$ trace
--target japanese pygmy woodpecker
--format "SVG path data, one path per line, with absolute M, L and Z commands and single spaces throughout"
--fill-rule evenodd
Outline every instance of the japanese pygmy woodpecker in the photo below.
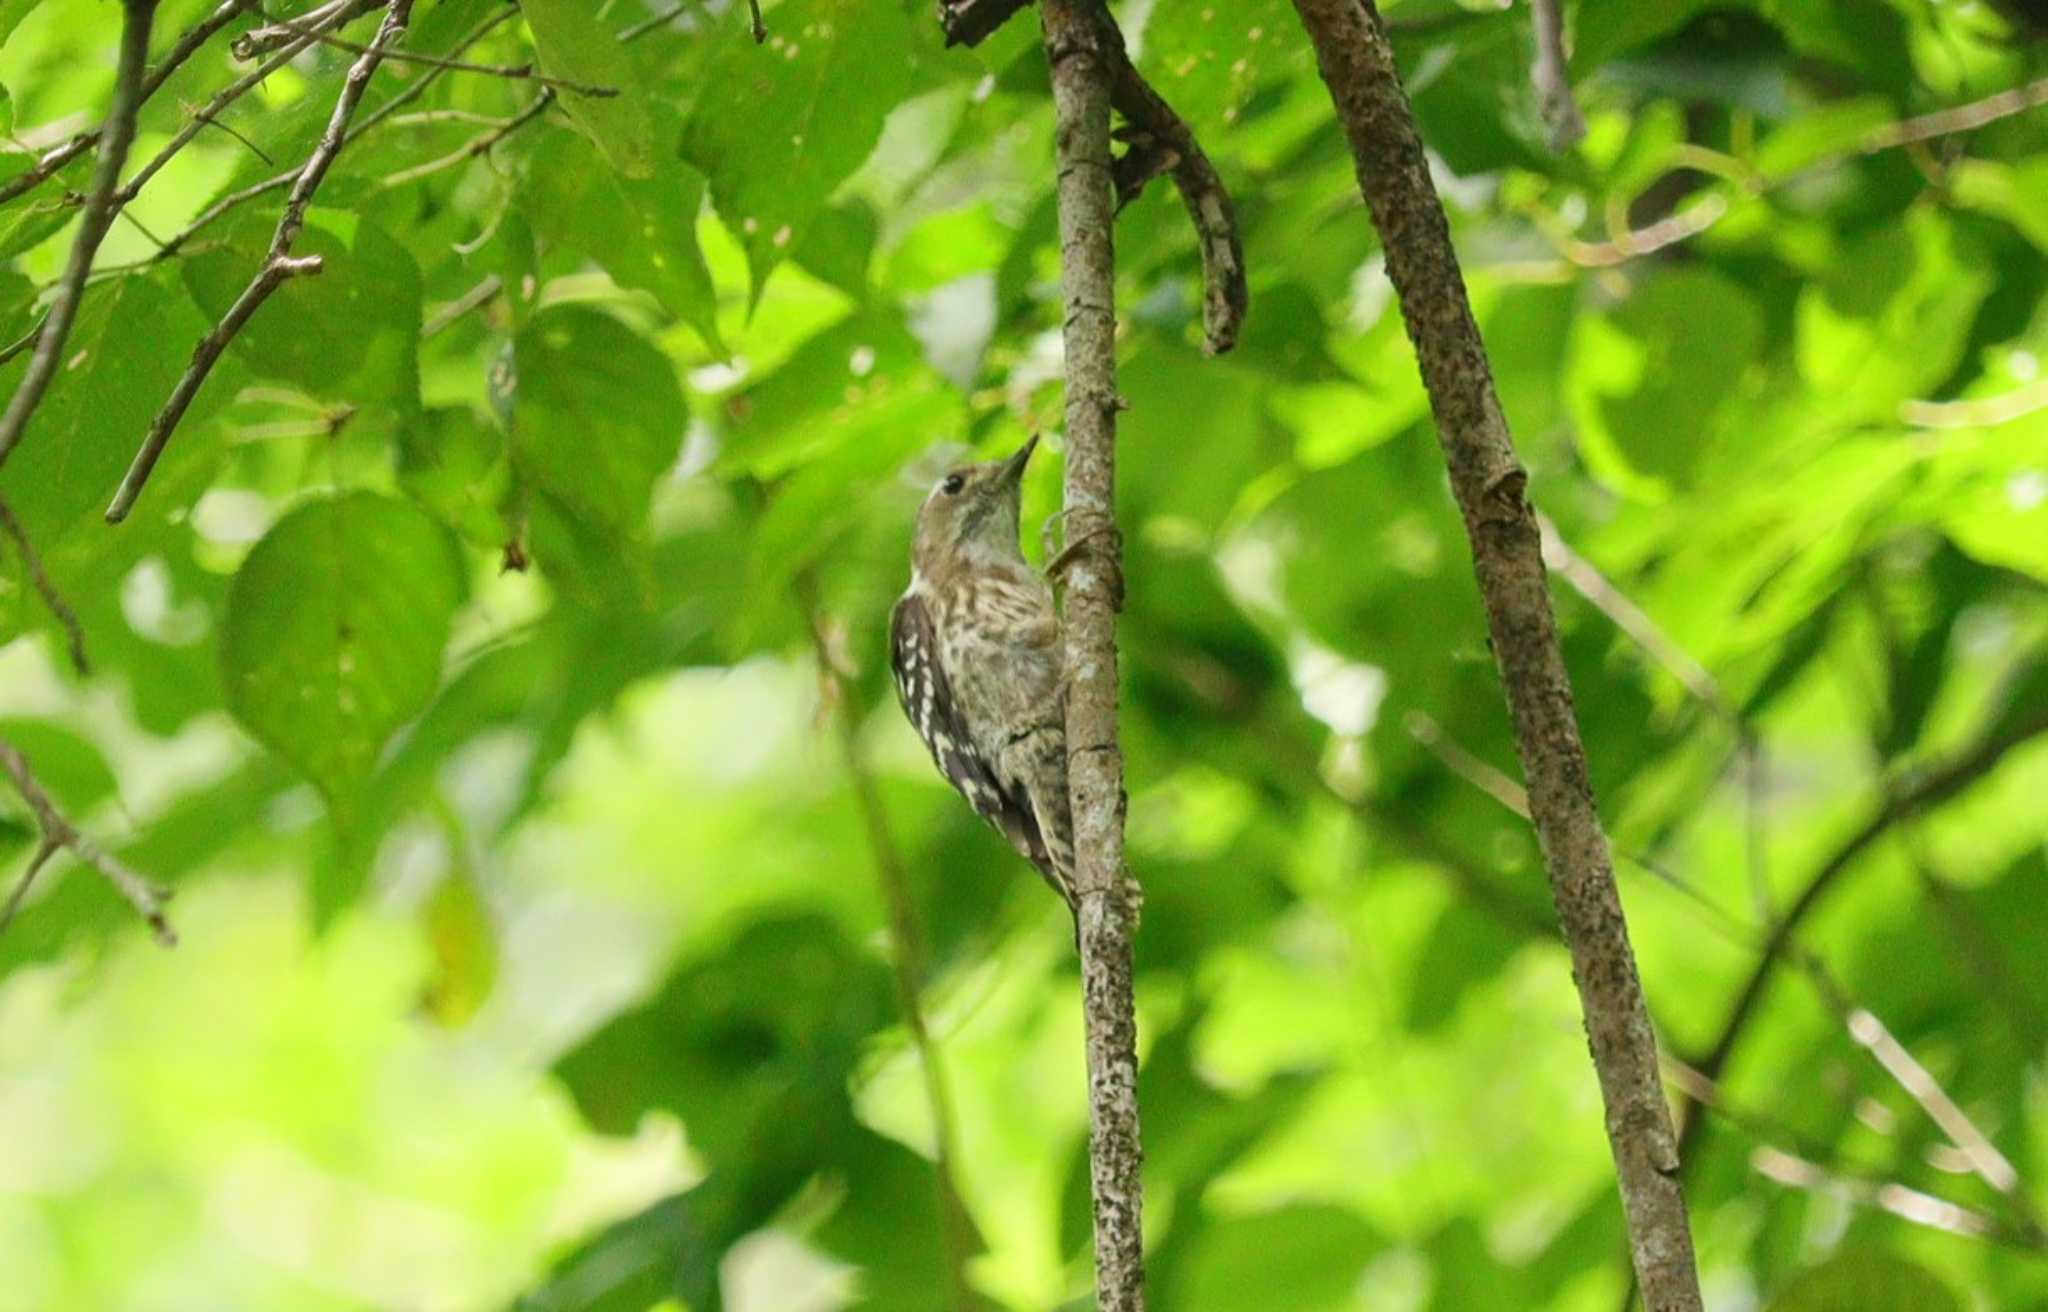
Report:
M 1021 479 L 1038 440 L 1034 437 L 1009 459 L 954 469 L 939 480 L 920 507 L 914 539 L 911 583 L 891 613 L 891 653 L 896 686 L 906 714 L 949 782 L 1042 873 L 1072 908 L 1077 908 L 1065 748 L 1065 709 L 1059 623 L 1051 587 L 1025 560 L 1018 544 Z

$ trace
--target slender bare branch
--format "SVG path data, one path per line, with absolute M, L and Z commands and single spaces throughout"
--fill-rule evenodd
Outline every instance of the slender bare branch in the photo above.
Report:
M 216 92 L 203 106 L 193 112 L 176 134 L 122 186 L 118 194 L 118 203 L 124 205 L 135 198 L 145 185 L 206 127 L 216 121 L 217 116 L 312 44 L 312 36 L 302 36 L 250 71 Z
M 666 27 L 677 19 L 690 13 L 699 11 L 699 5 L 685 1 L 661 13 L 650 16 L 621 30 L 617 38 L 623 43 L 628 43 L 652 32 Z
M 23 754 L 10 743 L 0 739 L 0 766 L 37 820 L 42 842 L 0 916 L 0 931 L 6 927 L 25 898 L 31 881 L 57 848 L 69 850 L 78 860 L 94 869 L 124 897 L 151 928 L 158 942 L 166 947 L 175 946 L 176 936 L 164 915 L 163 906 L 169 895 L 101 848 L 71 824 L 39 782 Z
M 493 274 L 483 279 L 467 293 L 440 309 L 425 321 L 422 330 L 422 339 L 429 339 L 438 335 L 466 315 L 488 303 L 504 290 L 501 275 Z
M 1115 207 L 1110 131 L 1112 88 L 1118 66 L 1101 0 L 1043 0 L 1040 9 L 1053 90 L 1064 317 L 1066 463 L 1063 512 L 1069 542 L 1063 622 L 1068 771 L 1074 828 L 1075 875 L 1090 1097 L 1090 1149 L 1098 1307 L 1103 1312 L 1143 1312 L 1141 1141 L 1138 1103 L 1132 940 L 1137 914 L 1135 885 L 1125 871 L 1123 762 L 1118 738 L 1116 616 L 1122 600 L 1121 546 L 1114 509 L 1116 414 L 1123 404 L 1116 391 L 1113 227 Z
M 555 98 L 554 90 L 546 89 L 516 115 L 445 155 L 389 174 L 378 182 L 379 190 L 388 190 L 402 186 L 485 155 L 499 143 L 542 115 Z
M 1516 456 L 1462 278 L 1447 222 L 1379 14 L 1372 0 L 1294 0 L 1353 154 L 1359 186 L 1377 229 L 1429 396 L 1455 496 L 1462 513 L 1539 838 L 1583 1007 L 1637 1273 L 1651 1312 L 1698 1312 L 1702 1305 L 1685 1200 L 1675 1178 L 1679 1158 L 1658 1071 L 1657 1049 L 1589 775 L 1551 604 L 1534 513 L 1526 498 L 1527 475 Z
M 1566 151 L 1585 136 L 1586 126 L 1572 91 L 1565 45 L 1564 21 L 1559 0 L 1529 0 L 1536 48 L 1530 74 L 1538 96 L 1539 109 L 1549 130 L 1552 150 Z
M 0 350 L 0 366 L 4 366 L 35 345 L 47 321 L 47 313 L 20 337 Z
M 303 227 L 306 210 L 347 139 L 347 127 L 383 57 L 383 52 L 403 36 L 414 0 L 390 0 L 375 39 L 350 67 L 323 135 L 297 176 L 259 271 L 219 323 L 200 343 L 190 364 L 152 424 L 105 517 L 117 523 L 128 515 L 178 424 L 223 351 L 276 289 L 291 278 L 321 272 L 320 257 L 293 257 L 290 252 Z
M 145 76 L 141 84 L 138 103 L 147 101 L 173 73 L 240 12 L 241 0 L 225 0 L 211 14 L 197 22 L 180 36 L 159 64 Z M 0 206 L 41 184 L 75 158 L 99 145 L 102 130 L 94 129 L 74 136 L 48 151 L 30 169 L 0 185 Z
M 763 18 L 759 0 L 748 0 L 751 36 L 757 45 L 767 42 L 769 34 Z
M 280 21 L 255 28 L 234 39 L 230 49 L 236 59 L 245 62 L 277 49 L 312 29 L 322 30 L 346 25 L 380 6 L 382 0 L 329 0 L 289 23 Z M 237 7 L 262 16 L 250 0 L 228 0 Z
M 13 542 L 22 559 L 24 571 L 36 591 L 66 633 L 69 655 L 75 671 L 82 677 L 91 674 L 82 625 L 76 613 L 57 589 L 47 573 L 39 555 L 11 507 L 4 498 L 0 498 L 0 528 Z
M 56 373 L 76 319 L 91 266 L 116 210 L 118 179 L 134 137 L 156 0 L 124 0 L 122 35 L 112 102 L 101 133 L 104 144 L 78 231 L 25 372 L 0 419 L 0 466 L 5 462 L 21 438 Z
M 2048 104 L 2048 77 L 1971 102 L 1881 127 L 1868 134 L 1861 143 L 1861 150 L 1870 153 L 1976 129 Z

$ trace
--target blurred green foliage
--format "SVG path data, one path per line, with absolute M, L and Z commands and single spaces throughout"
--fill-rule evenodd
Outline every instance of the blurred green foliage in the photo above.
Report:
M 315 47 L 221 114 L 116 222 L 56 383 L 0 483 L 95 661 L 81 678 L 12 541 L 0 541 L 0 727 L 80 825 L 177 893 L 178 951 L 157 950 L 108 888 L 60 857 L 0 942 L 0 1309 L 933 1309 L 959 1306 L 932 1159 L 947 1138 L 972 1298 L 991 1308 L 1085 1307 L 1089 1261 L 1079 990 L 1061 909 L 938 780 L 892 703 L 882 653 L 916 502 L 939 467 L 1058 427 L 1058 301 L 1047 74 L 1029 11 L 976 50 L 945 50 L 925 4 L 780 0 L 756 46 L 742 4 L 532 0 L 509 22 L 496 0 L 420 0 L 408 46 L 619 90 L 534 106 L 534 82 L 390 62 L 335 168 L 300 243 L 327 271 L 287 283 L 220 363 L 128 523 L 99 515 L 191 347 L 248 279 L 283 197 L 266 191 L 153 258 L 211 204 L 306 157 L 352 55 Z M 1593 768 L 1674 1089 L 1712 1094 L 1686 1173 L 1710 1305 L 1723 1309 L 2047 1309 L 2048 895 L 2048 118 L 2038 109 L 1875 150 L 1873 131 L 2041 79 L 2048 48 L 1988 8 L 1904 0 L 1566 3 L 1587 140 L 1553 155 L 1536 112 L 1525 10 L 1410 0 L 1386 6 L 1536 502 L 1555 524 L 1556 600 Z M 1148 893 L 1138 964 L 1153 1306 L 1168 1312 L 1619 1308 L 1627 1271 L 1598 1098 L 1536 848 L 1507 807 L 1516 765 L 1463 540 L 1397 311 L 1308 47 L 1283 0 L 1133 1 L 1121 10 L 1139 63 L 1206 142 L 1242 214 L 1253 310 L 1232 356 L 1200 355 L 1200 260 L 1175 196 L 1157 184 L 1118 220 L 1131 860 Z M 0 181 L 105 111 L 118 15 L 107 0 L 0 0 Z M 910 887 L 951 1117 L 938 1118 L 896 994 L 872 842 L 827 718 L 844 702 Z M 0 337 L 26 332 L 67 251 L 83 159 L 0 210 Z M 1956 1145 L 1836 1006 L 1867 1009 L 1981 1130 L 2018 1182 Z M 225 45 L 239 18 L 144 107 L 138 162 L 239 71 Z M 1775 974 L 1713 1062 L 1771 924 L 1822 878 Z M 1025 493 L 1029 551 L 1058 498 L 1057 460 L 1041 460 Z M 0 798 L 0 853 L 11 878 L 36 838 L 11 793 Z M 162 0 L 158 52 L 214 3 Z

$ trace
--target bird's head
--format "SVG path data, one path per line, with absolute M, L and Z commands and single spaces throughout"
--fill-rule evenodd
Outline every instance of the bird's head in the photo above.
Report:
M 1022 477 L 1038 441 L 1035 435 L 1007 459 L 955 468 L 939 479 L 919 509 L 914 548 L 914 564 L 926 578 L 939 578 L 962 564 L 1023 560 L 1018 541 Z

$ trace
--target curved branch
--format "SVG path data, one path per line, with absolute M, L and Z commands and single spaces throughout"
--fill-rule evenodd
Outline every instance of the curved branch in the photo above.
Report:
M 16 446 L 55 375 L 77 315 L 94 258 L 118 207 L 119 176 L 134 137 L 137 114 L 142 101 L 149 42 L 156 0 L 125 0 L 123 29 L 113 99 L 101 136 L 103 144 L 95 175 L 64 274 L 59 281 L 28 366 L 0 421 L 0 466 Z
M 1248 302 L 1245 263 L 1234 206 L 1225 185 L 1189 127 L 1131 63 L 1113 20 L 1105 9 L 1100 16 L 1106 44 L 1117 63 L 1111 89 L 1112 105 L 1131 125 L 1123 135 L 1130 145 L 1126 155 L 1115 163 L 1118 209 L 1135 198 L 1146 182 L 1162 172 L 1170 172 L 1196 232 L 1204 268 L 1204 320 L 1207 351 L 1212 355 L 1227 352 L 1235 345 Z

